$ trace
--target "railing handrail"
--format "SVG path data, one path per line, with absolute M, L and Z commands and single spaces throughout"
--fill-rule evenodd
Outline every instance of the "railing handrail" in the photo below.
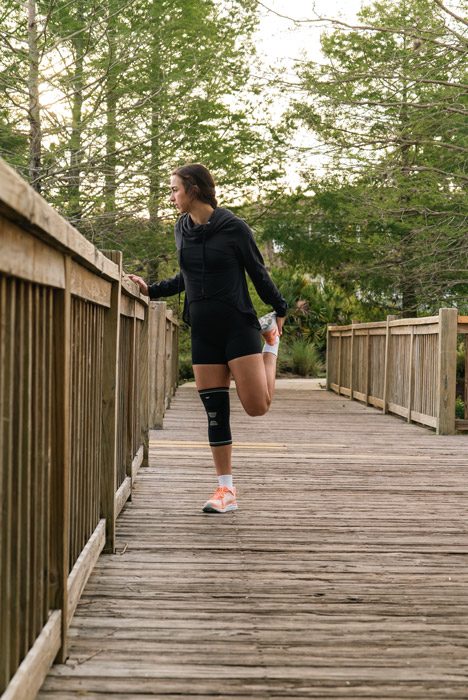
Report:
M 382 409 L 384 413 L 391 412 L 433 428 L 440 434 L 452 434 L 457 429 L 466 429 L 465 421 L 455 420 L 455 400 L 457 333 L 468 333 L 468 317 L 458 315 L 457 309 L 440 309 L 438 316 L 399 319 L 389 315 L 386 321 L 366 322 L 355 322 L 343 326 L 329 324 L 327 328 L 327 388 L 342 394 Z
M 99 251 L 53 209 L 0 158 L 0 437 L 4 489 L 0 489 L 2 594 L 0 604 L 0 700 L 33 700 L 54 659 L 62 660 L 66 657 L 68 627 L 87 579 L 102 551 L 115 551 L 115 520 L 131 494 L 136 472 L 148 459 L 149 429 L 162 426 L 162 418 L 177 385 L 178 322 L 163 302 L 151 303 L 122 271 L 122 254 L 117 251 Z

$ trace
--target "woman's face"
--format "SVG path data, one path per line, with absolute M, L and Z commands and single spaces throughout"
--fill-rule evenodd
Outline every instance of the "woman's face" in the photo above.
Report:
M 185 192 L 183 181 L 178 175 L 171 175 L 170 186 L 171 190 L 170 201 L 173 203 L 180 214 L 186 213 L 190 211 L 190 206 L 195 197 L 193 194 L 189 195 Z

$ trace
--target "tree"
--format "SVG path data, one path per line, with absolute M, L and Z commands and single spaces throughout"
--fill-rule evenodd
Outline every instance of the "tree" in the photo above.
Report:
M 405 316 L 466 298 L 468 288 L 465 270 L 468 260 L 468 210 L 466 204 L 468 134 L 465 117 L 468 112 L 466 57 L 468 49 L 467 22 L 452 15 L 442 3 L 425 0 L 406 0 L 397 3 L 385 0 L 362 10 L 358 27 L 333 22 L 333 31 L 322 36 L 323 66 L 309 62 L 299 66 L 300 87 L 306 98 L 294 102 L 295 115 L 320 139 L 324 172 L 310 172 L 306 184 L 315 196 L 299 196 L 297 203 L 302 221 L 301 236 L 288 228 L 270 221 L 268 235 L 281 243 L 290 254 L 307 256 L 314 268 L 371 300 L 398 304 Z
M 212 169 L 225 198 L 235 184 L 237 197 L 278 179 L 281 170 L 276 166 L 285 143 L 279 129 L 275 131 L 268 122 L 268 112 L 260 107 L 259 86 L 251 71 L 254 52 L 252 37 L 258 16 L 254 0 L 97 0 L 93 3 L 37 0 L 37 83 L 41 89 L 39 110 L 42 157 L 39 176 L 44 197 L 98 246 L 121 248 L 130 267 L 154 278 L 171 266 L 173 214 L 167 204 L 167 183 L 173 167 L 187 161 L 200 160 Z M 0 63 L 6 93 L 0 104 L 17 128 L 0 130 L 0 148 L 7 160 L 24 173 L 27 155 L 11 153 L 11 146 L 26 133 L 27 118 L 15 119 L 19 111 L 29 116 L 28 90 L 16 87 L 27 82 L 27 55 L 24 7 L 11 3 Z

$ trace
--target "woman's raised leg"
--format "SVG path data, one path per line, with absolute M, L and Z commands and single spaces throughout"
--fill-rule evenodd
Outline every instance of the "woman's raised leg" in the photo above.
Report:
M 273 353 L 265 352 L 232 359 L 229 363 L 229 367 L 235 380 L 238 396 L 247 414 L 253 416 L 263 415 L 269 410 L 273 397 L 275 385 L 277 357 Z

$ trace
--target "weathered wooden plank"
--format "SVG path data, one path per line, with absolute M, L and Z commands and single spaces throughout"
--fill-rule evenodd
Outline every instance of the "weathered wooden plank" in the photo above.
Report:
M 147 307 L 139 303 L 136 303 L 135 308 L 135 318 L 138 320 L 144 321 L 146 317 L 146 313 Z
M 2 700 L 34 700 L 60 647 L 61 641 L 61 611 L 54 611 L 45 625 L 28 654 L 18 668 L 7 689 L 2 696 Z
M 67 641 L 66 643 L 67 583 L 69 562 L 70 504 L 69 478 L 70 456 L 70 380 L 71 358 L 71 314 L 70 269 L 71 260 L 67 257 L 65 261 L 65 289 L 56 293 L 53 346 L 54 378 L 54 414 L 52 420 L 52 447 L 50 499 L 51 509 L 51 530 L 50 551 L 51 555 L 49 588 L 52 607 L 61 611 L 62 637 L 60 660 L 66 658 Z
M 292 391 L 279 384 L 270 414 L 255 420 L 244 415 L 235 394 L 231 391 L 235 482 L 239 490 L 239 511 L 214 518 L 201 512 L 201 505 L 216 483 L 205 433 L 205 417 L 194 384 L 179 389 L 164 420 L 165 430 L 151 433 L 149 466 L 141 469 L 135 481 L 134 496 L 118 520 L 116 554 L 101 557 L 86 586 L 69 631 L 69 660 L 51 671 L 37 700 L 64 699 L 85 691 L 87 697 L 217 697 L 221 681 L 233 697 L 298 697 L 428 699 L 463 698 L 468 680 L 467 644 L 468 608 L 465 518 L 467 491 L 466 437 L 436 436 L 425 429 L 326 392 Z
M 436 401 L 437 407 L 437 434 L 453 434 L 455 427 L 455 404 L 456 382 L 456 359 L 457 337 L 457 309 L 440 309 L 440 324 L 438 370 L 437 397 Z
M 115 509 L 116 517 L 119 515 L 122 509 L 129 498 L 131 494 L 132 488 L 132 480 L 130 476 L 127 476 L 117 491 L 115 495 Z
M 75 229 L 38 194 L 10 167 L 0 158 L 0 212 L 9 219 L 19 223 L 26 230 L 41 238 L 53 248 L 63 252 L 73 253 L 75 258 L 79 257 L 84 264 L 92 269 L 100 272 L 109 279 L 117 279 L 119 274 L 114 265 L 95 248 L 93 244 L 89 241 Z
M 120 307 L 122 296 L 120 282 L 120 272 L 122 268 L 122 253 L 118 251 L 107 251 L 106 255 L 119 267 L 119 278 L 112 284 L 111 301 L 111 308 L 105 312 L 104 319 L 103 342 L 103 355 L 104 359 L 102 381 L 102 436 L 100 456 L 101 470 L 101 492 L 100 499 L 102 516 L 106 522 L 106 551 L 114 552 L 115 548 L 115 523 L 117 515 L 115 509 L 115 495 L 117 488 L 117 464 L 118 456 L 117 437 L 119 429 L 118 422 L 118 401 L 120 377 L 119 358 L 119 345 L 121 318 Z
M 139 470 L 143 462 L 144 456 L 144 447 L 145 446 L 141 445 L 138 450 L 132 462 L 131 473 L 132 484 L 135 480 Z
M 111 301 L 111 283 L 99 276 L 93 273 L 84 267 L 72 261 L 70 273 L 71 277 L 70 282 L 71 294 L 80 298 L 105 307 L 110 307 Z
M 134 318 L 135 310 L 136 300 L 122 293 L 120 303 L 120 311 L 121 315 L 123 315 L 133 319 Z M 125 278 L 123 275 L 122 279 L 124 280 Z
M 0 216 L 0 272 L 28 281 L 42 284 L 56 288 L 63 288 L 65 284 L 64 269 L 64 259 L 61 253 L 20 228 L 14 223 Z
M 99 556 L 105 545 L 106 537 L 106 526 L 105 519 L 101 519 L 97 527 L 80 555 L 68 577 L 67 585 L 68 591 L 67 602 L 68 606 L 67 617 L 67 624 L 69 625 L 91 572 L 94 568 Z

